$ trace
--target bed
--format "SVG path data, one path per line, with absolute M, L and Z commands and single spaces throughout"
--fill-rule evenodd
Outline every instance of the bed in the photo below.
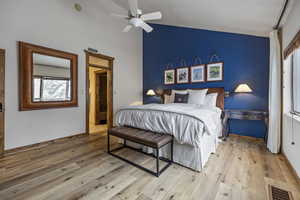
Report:
M 179 103 L 155 104 L 151 104 L 125 107 L 120 109 L 116 114 L 116 122 L 117 126 L 127 126 L 147 130 L 154 132 L 173 135 L 174 139 L 174 162 L 200 172 L 208 160 L 211 153 L 215 153 L 221 136 L 223 135 L 222 116 L 222 112 L 224 109 L 224 88 L 207 88 L 207 94 L 217 94 L 216 102 L 215 106 L 200 105 Z M 170 156 L 170 146 L 166 146 L 160 152 L 161 156 L 166 157 Z M 132 146 L 141 148 L 148 153 L 156 153 L 150 148 L 131 143 Z M 162 95 L 164 97 L 164 101 L 172 95 L 172 90 L 163 90 Z M 189 91 L 203 90 L 202 87 L 197 89 L 187 90 Z

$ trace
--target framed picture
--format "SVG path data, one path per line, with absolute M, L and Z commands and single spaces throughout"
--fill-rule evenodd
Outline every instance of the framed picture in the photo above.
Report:
M 165 70 L 164 73 L 164 84 L 168 85 L 170 84 L 174 84 L 175 82 L 175 70 L 173 69 L 169 69 L 171 70 Z
M 207 80 L 208 82 L 217 81 L 223 81 L 223 73 L 224 71 L 223 66 L 223 62 L 219 62 L 217 63 L 213 63 L 207 64 L 207 70 L 206 68 L 207 76 L 206 74 Z
M 178 84 L 185 83 L 189 83 L 189 69 L 188 67 L 184 67 L 182 68 L 177 68 L 176 71 L 176 75 L 177 79 L 176 83 Z
M 191 75 L 190 73 L 191 79 L 191 81 L 192 83 L 205 82 L 205 65 L 199 65 L 195 66 L 191 66 L 190 69 Z

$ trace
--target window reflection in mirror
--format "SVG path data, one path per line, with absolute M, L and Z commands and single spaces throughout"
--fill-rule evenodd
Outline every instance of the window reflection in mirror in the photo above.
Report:
M 33 53 L 33 81 L 32 79 L 33 87 L 33 102 L 39 102 L 60 101 L 70 101 L 71 99 L 71 68 L 71 61 L 67 59 L 56 57 Z

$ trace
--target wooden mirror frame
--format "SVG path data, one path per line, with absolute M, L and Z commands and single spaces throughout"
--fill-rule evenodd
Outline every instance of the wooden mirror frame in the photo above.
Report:
M 19 41 L 18 43 L 19 49 L 19 111 L 34 110 L 55 108 L 74 107 L 78 106 L 78 92 L 77 94 L 78 86 L 78 74 L 77 70 L 78 66 L 78 56 L 75 54 L 57 50 L 49 48 L 31 44 Z M 32 100 L 33 92 L 33 53 L 36 53 L 44 55 L 62 58 L 70 60 L 71 66 L 70 71 L 71 69 L 71 100 L 65 101 L 55 101 L 35 102 Z

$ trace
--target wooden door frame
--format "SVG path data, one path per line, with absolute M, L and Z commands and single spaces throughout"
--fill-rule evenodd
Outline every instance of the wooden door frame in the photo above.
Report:
M 3 96 L 2 109 L 2 113 L 1 113 L 3 116 L 3 135 L 2 137 L 0 136 L 1 139 L 0 140 L 0 144 L 1 142 L 0 147 L 1 147 L 0 152 L 0 157 L 4 155 L 5 147 L 4 148 L 5 144 L 5 141 L 4 143 L 5 139 L 5 51 L 4 49 L 0 49 L 0 54 L 1 58 L 3 56 L 4 61 L 3 70 L 4 77 L 3 78 L 3 89 L 4 87 Z
M 107 83 L 108 90 L 107 99 L 108 109 L 107 114 L 108 112 L 107 123 L 109 129 L 113 126 L 113 64 L 114 58 L 112 57 L 100 54 L 92 53 L 88 51 L 85 51 L 86 57 L 86 133 L 89 134 L 89 116 L 90 108 L 89 110 L 90 104 L 90 97 L 89 90 L 90 86 L 89 75 L 89 66 L 107 70 L 108 74 L 107 72 L 108 84 Z M 101 66 L 102 65 L 89 64 L 89 56 L 96 57 L 110 61 L 109 62 L 109 67 Z

